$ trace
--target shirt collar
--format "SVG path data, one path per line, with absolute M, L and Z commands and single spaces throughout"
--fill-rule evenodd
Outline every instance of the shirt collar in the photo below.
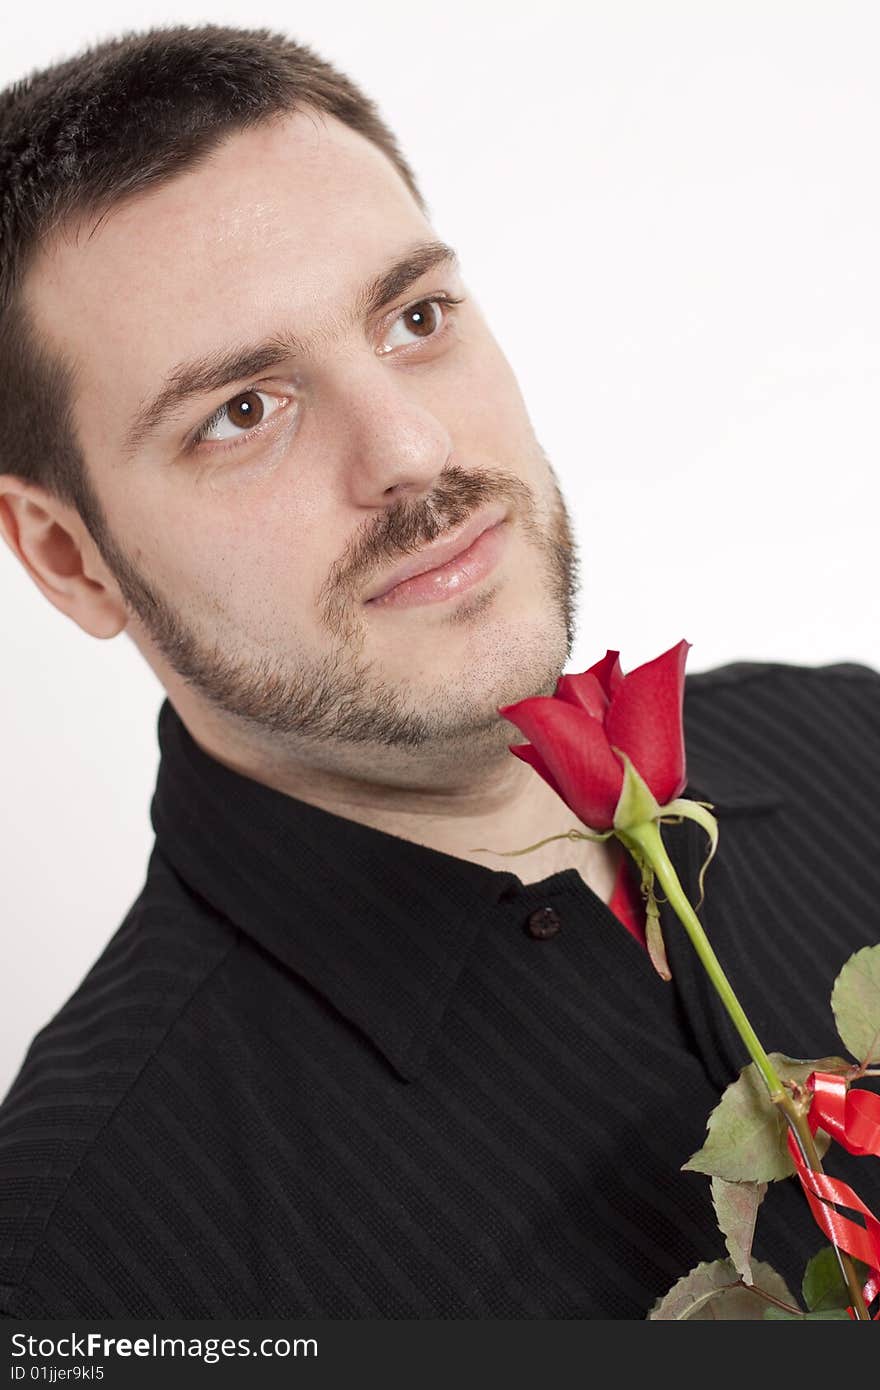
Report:
M 259 783 L 220 764 L 200 748 L 166 698 L 158 715 L 160 765 L 150 813 L 160 850 L 189 888 L 302 978 L 371 1039 L 403 1078 L 410 1079 L 419 1071 L 467 955 L 486 914 L 518 881 L 514 872 L 484 867 L 337 815 Z
M 188 888 L 322 995 L 329 1004 L 365 1034 L 406 1081 L 418 1075 L 476 935 L 503 898 L 521 886 L 515 871 L 484 867 L 363 824 L 268 787 L 217 762 L 197 744 L 166 697 L 157 716 L 160 764 L 150 813 L 159 848 Z M 684 795 L 712 802 L 719 816 L 768 809 L 780 803 L 778 794 L 697 746 L 688 749 L 689 781 Z

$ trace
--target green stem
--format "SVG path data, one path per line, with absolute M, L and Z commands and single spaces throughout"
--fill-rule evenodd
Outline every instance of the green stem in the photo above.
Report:
M 666 894 L 668 901 L 685 928 L 703 966 L 737 1030 L 751 1058 L 761 1074 L 772 1100 L 779 1103 L 786 1094 L 782 1082 L 753 1029 L 730 984 L 695 912 L 683 889 L 675 869 L 668 857 L 657 822 L 650 821 L 617 833 L 625 845 L 628 840 L 634 842 L 648 858 Z
M 624 845 L 631 850 L 635 847 L 648 859 L 665 892 L 670 905 L 682 923 L 712 984 L 725 1007 L 751 1058 L 763 1079 L 771 1100 L 783 1110 L 807 1166 L 816 1173 L 824 1172 L 805 1113 L 786 1089 L 753 1029 L 729 982 L 697 916 L 683 889 L 675 869 L 667 854 L 657 821 L 647 822 L 615 832 Z M 856 1319 L 870 1320 L 864 1301 L 859 1280 L 851 1257 L 835 1244 L 834 1248 L 850 1293 Z

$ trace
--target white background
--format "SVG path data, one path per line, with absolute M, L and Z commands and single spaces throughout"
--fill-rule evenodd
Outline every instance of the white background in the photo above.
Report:
M 440 234 L 461 251 L 465 278 L 517 372 L 539 438 L 558 474 L 577 529 L 584 566 L 579 638 L 568 669 L 581 670 L 612 645 L 629 669 L 685 636 L 692 643 L 689 670 L 747 658 L 814 664 L 853 659 L 880 668 L 875 603 L 880 305 L 880 85 L 877 75 L 880 9 L 875 2 L 780 0 L 441 1 L 325 0 L 204 5 L 98 0 L 57 9 L 39 1 L 7 10 L 3 23 L 0 87 L 97 39 L 154 24 L 213 22 L 282 29 L 343 69 L 376 100 L 414 168 Z M 0 808 L 0 1097 L 20 1064 L 29 1039 L 68 997 L 140 891 L 152 840 L 148 809 L 157 767 L 156 717 L 164 692 L 128 640 L 94 641 L 47 603 L 5 546 L 0 544 L 0 728 L 3 732 Z

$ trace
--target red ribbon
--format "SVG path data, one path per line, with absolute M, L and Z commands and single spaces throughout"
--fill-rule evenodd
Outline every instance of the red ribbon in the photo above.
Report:
M 844 1077 L 823 1073 L 813 1073 L 807 1083 L 814 1095 L 810 1113 L 816 1115 L 816 1125 L 811 1125 L 811 1130 L 819 1125 L 852 1154 L 880 1156 L 880 1096 L 863 1090 L 848 1088 Z
M 789 1130 L 787 1144 L 815 1220 L 831 1242 L 868 1266 L 871 1272 L 861 1291 L 867 1307 L 880 1295 L 880 1222 L 847 1184 L 811 1170 L 804 1161 L 793 1133 Z M 825 1073 L 812 1073 L 806 1084 L 813 1095 L 807 1121 L 812 1133 L 820 1126 L 851 1154 L 880 1156 L 880 1098 L 869 1092 L 849 1089 L 843 1077 Z M 834 1210 L 835 1206 L 844 1206 L 864 1217 L 864 1226 Z M 872 1319 L 880 1320 L 880 1307 Z

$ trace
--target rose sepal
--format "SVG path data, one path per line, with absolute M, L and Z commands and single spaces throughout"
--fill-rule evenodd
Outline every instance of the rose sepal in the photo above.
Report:
M 698 880 L 700 897 L 695 909 L 699 911 L 704 900 L 704 876 L 717 850 L 719 835 L 717 818 L 711 814 L 714 804 L 686 798 L 676 798 L 662 808 L 662 823 L 679 823 L 682 818 L 693 820 L 704 829 L 709 839 L 710 845 L 709 851 L 701 867 Z

